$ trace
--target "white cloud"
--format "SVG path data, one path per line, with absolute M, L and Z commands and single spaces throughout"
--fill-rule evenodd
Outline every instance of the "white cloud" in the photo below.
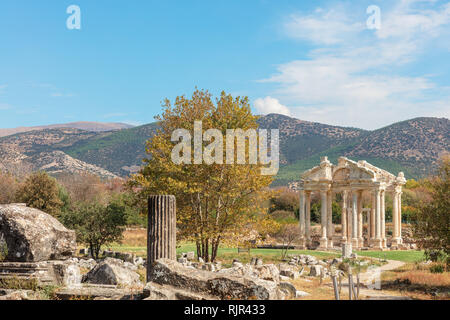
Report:
M 420 54 L 427 48 L 434 37 L 439 41 L 449 41 L 444 28 L 450 24 L 450 4 L 436 8 L 418 11 L 413 6 L 420 1 L 402 0 L 390 11 L 382 10 L 382 29 L 376 32 L 365 30 L 359 33 L 359 27 L 343 9 L 316 10 L 313 15 L 300 15 L 288 17 L 288 35 L 293 38 L 311 41 L 322 45 L 310 51 L 308 59 L 292 61 L 278 66 L 277 73 L 261 81 L 275 84 L 276 88 L 269 94 L 291 107 L 284 110 L 302 119 L 340 125 L 354 126 L 374 129 L 398 121 L 419 116 L 449 116 L 450 91 L 434 83 L 431 77 L 426 75 L 405 76 L 395 74 L 395 68 L 415 62 Z M 300 33 L 291 33 L 297 28 Z
M 330 45 L 339 43 L 353 34 L 361 31 L 364 27 L 362 23 L 353 23 L 341 9 L 330 9 L 325 11 L 321 8 L 317 8 L 313 14 L 307 15 L 291 15 L 288 20 L 284 25 L 284 28 L 286 32 L 290 37 L 301 40 L 306 40 L 318 44 L 323 44 Z
M 276 113 L 285 115 L 289 116 L 290 112 L 288 108 L 280 103 L 277 99 L 268 96 L 264 98 L 259 98 L 254 101 L 254 105 L 259 113 L 264 115 L 272 113 Z

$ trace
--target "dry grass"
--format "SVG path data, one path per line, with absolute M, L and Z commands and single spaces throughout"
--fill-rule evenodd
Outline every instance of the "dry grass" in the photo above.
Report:
M 147 230 L 142 228 L 138 228 L 134 229 L 128 229 L 124 231 L 123 236 L 124 237 L 122 243 L 128 245 L 126 246 L 138 247 L 147 246 Z
M 302 278 L 304 277 L 298 279 L 290 281 L 296 288 L 298 290 L 304 291 L 310 294 L 309 296 L 295 299 L 298 300 L 335 300 L 334 291 L 332 287 L 330 279 L 324 279 L 321 285 L 319 278 Z M 341 297 L 344 299 L 346 297 Z
M 425 267 L 411 263 L 409 263 L 401 268 L 392 271 L 384 272 L 382 276 L 382 288 L 384 289 L 396 291 L 415 299 L 441 299 L 450 300 L 450 272 L 438 273 L 431 273 L 429 270 L 429 266 Z

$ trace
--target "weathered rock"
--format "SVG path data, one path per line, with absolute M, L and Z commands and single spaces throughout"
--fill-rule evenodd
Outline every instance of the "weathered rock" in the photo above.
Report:
M 280 279 L 280 273 L 277 267 L 273 264 L 268 264 L 264 265 L 258 265 L 254 268 L 258 273 L 258 277 L 261 279 L 265 280 L 274 281 L 275 283 L 279 283 Z
M 0 205 L 0 238 L 5 242 L 8 249 L 7 261 L 16 262 L 35 262 L 40 261 L 66 259 L 74 254 L 76 250 L 76 240 L 74 231 L 66 229 L 58 220 L 47 214 L 39 210 L 27 207 L 23 205 L 11 204 L 13 205 Z
M 8 301 L 17 300 L 29 300 L 29 298 L 26 292 L 21 290 L 17 290 L 17 291 L 12 292 L 5 295 L 0 296 L 0 301 L 3 300 L 10 300 Z
M 79 265 L 71 261 L 65 262 L 54 262 L 53 267 L 54 273 L 57 284 L 68 288 L 77 287 L 81 285 L 82 276 L 80 270 Z
M 279 265 L 280 275 L 282 275 L 288 277 L 292 279 L 297 279 L 300 275 L 298 272 L 297 268 L 291 265 L 283 263 Z
M 319 265 L 315 265 L 311 266 L 309 277 L 310 276 L 320 276 L 322 271 L 322 269 L 323 267 Z
M 188 290 L 183 289 L 174 287 L 169 285 L 162 285 L 152 282 L 148 282 L 143 291 L 143 296 L 144 300 L 218 300 L 215 297 L 192 292 Z
M 257 299 L 261 300 L 274 299 L 279 299 L 280 295 L 276 283 L 264 280 L 242 276 L 238 277 L 227 274 L 221 271 L 217 272 L 211 272 L 187 268 L 176 262 L 168 259 L 159 259 L 151 266 L 149 276 L 150 282 L 156 283 L 162 285 L 167 285 L 203 295 L 207 295 L 223 299 Z
M 291 298 L 295 298 L 296 296 L 296 292 L 297 290 L 294 285 L 288 282 L 280 282 L 280 284 L 279 285 L 281 290 L 284 291 L 285 294 Z
M 295 296 L 297 298 L 309 296 L 310 294 L 304 291 L 297 290 Z
M 106 258 L 105 260 L 99 263 L 83 277 L 82 281 L 83 283 L 102 284 L 110 285 L 133 286 L 137 286 L 142 285 L 139 275 L 135 272 L 125 267 L 122 261 L 117 259 L 110 258 Z
M 125 261 L 125 262 L 134 263 L 135 258 L 136 258 L 135 254 L 131 253 L 123 252 L 115 252 L 115 258 L 118 259 Z
M 79 259 L 78 261 L 78 265 L 82 268 L 91 270 L 92 269 L 96 266 L 97 262 L 93 259 Z

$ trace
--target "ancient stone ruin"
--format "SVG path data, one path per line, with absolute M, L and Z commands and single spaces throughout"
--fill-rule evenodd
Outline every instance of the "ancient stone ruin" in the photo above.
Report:
M 399 248 L 402 244 L 401 207 L 401 201 L 402 187 L 406 182 L 402 171 L 396 176 L 386 171 L 376 167 L 364 161 L 356 162 L 340 156 L 337 166 L 332 164 L 327 157 L 322 157 L 320 165 L 303 173 L 299 184 L 300 198 L 300 224 L 302 243 L 303 248 L 314 247 L 310 230 L 311 193 L 316 192 L 320 193 L 321 205 L 321 232 L 319 249 L 324 250 L 345 244 L 352 244 L 353 249 L 369 248 L 381 250 L 388 248 L 388 245 L 392 248 Z M 342 216 L 342 233 L 336 239 L 332 219 L 332 196 L 337 193 L 341 194 L 343 199 Z M 386 229 L 385 196 L 388 192 L 392 194 L 393 202 L 393 237 L 388 241 Z M 370 196 L 370 207 L 364 208 L 363 193 Z M 363 234 L 363 223 L 365 219 L 368 224 L 368 234 Z

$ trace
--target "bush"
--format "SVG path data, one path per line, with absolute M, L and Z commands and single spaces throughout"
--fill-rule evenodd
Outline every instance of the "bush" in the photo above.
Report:
M 77 241 L 88 245 L 97 260 L 102 246 L 112 242 L 121 240 L 127 218 L 126 213 L 126 208 L 119 199 L 114 199 L 106 206 L 98 202 L 82 203 L 76 204 L 73 209 L 63 213 L 60 218 L 67 227 L 76 230 Z
M 435 264 L 430 267 L 430 272 L 433 273 L 443 273 L 445 270 L 445 265 L 440 263 L 439 264 Z
M 426 260 L 430 260 L 434 262 L 437 262 L 449 264 L 449 257 L 444 250 L 440 250 L 426 249 L 424 254 Z

